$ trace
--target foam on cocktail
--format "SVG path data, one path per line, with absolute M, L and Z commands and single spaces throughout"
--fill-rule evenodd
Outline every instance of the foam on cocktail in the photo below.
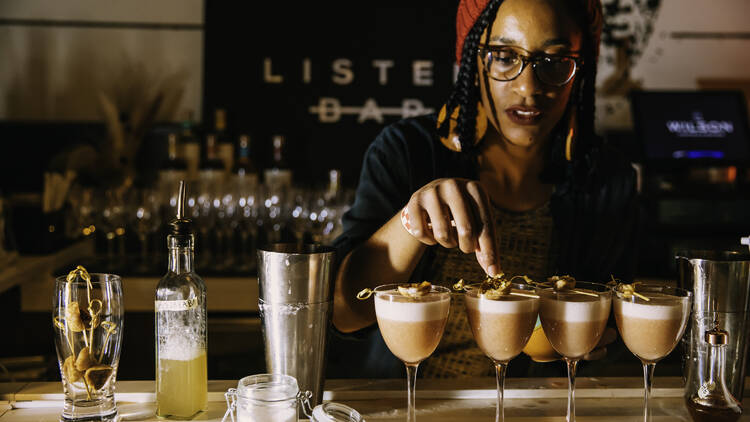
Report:
M 602 299 L 594 298 L 594 300 L 577 301 L 557 300 L 547 300 L 545 307 L 545 317 L 554 320 L 570 322 L 583 322 L 598 321 L 608 319 L 610 309 L 609 305 L 610 299 L 608 298 Z
M 443 319 L 447 316 L 450 306 L 450 298 L 447 294 L 441 297 L 437 297 L 433 300 L 423 301 L 416 301 L 403 297 L 395 296 L 383 298 L 376 296 L 375 301 L 376 310 L 378 318 L 382 318 L 397 321 L 410 322 L 431 321 Z
M 678 302 L 667 304 L 652 304 L 623 301 L 621 304 L 621 313 L 624 317 L 633 318 L 637 318 L 657 320 L 681 319 L 683 314 L 682 303 Z
M 528 312 L 536 312 L 538 309 L 539 301 L 532 298 L 521 297 L 520 299 L 498 300 L 493 300 L 481 299 L 475 296 L 470 295 L 466 295 L 466 305 L 468 309 L 477 311 L 483 313 L 508 314 L 514 314 Z

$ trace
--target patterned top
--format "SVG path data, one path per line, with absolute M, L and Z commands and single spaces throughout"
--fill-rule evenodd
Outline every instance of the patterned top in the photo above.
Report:
M 502 271 L 509 276 L 526 275 L 535 280 L 542 280 L 552 273 L 552 263 L 557 262 L 552 255 L 553 220 L 548 203 L 534 210 L 523 212 L 513 212 L 495 206 L 493 212 L 496 224 Z M 420 365 L 420 371 L 426 378 L 446 378 L 488 376 L 494 375 L 494 368 L 488 358 L 477 346 L 467 319 L 463 295 L 453 295 L 451 309 L 444 335 L 436 351 Z M 436 284 L 450 287 L 461 278 L 469 282 L 480 282 L 487 276 L 477 262 L 475 254 L 465 254 L 457 248 L 451 250 L 437 246 L 429 280 Z

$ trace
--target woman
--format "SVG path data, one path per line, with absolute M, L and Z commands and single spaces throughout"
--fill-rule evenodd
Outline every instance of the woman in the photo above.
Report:
M 602 20 L 600 0 L 461 0 L 457 16 L 457 59 L 460 65 L 457 81 L 449 98 L 439 115 L 407 119 L 386 128 L 370 146 L 365 156 L 355 203 L 344 219 L 344 233 L 336 242 L 341 260 L 335 290 L 333 322 L 338 331 L 374 339 L 359 359 L 364 370 L 382 376 L 388 372 L 388 355 L 376 330 L 361 330 L 375 323 L 374 304 L 355 300 L 358 290 L 386 283 L 428 280 L 448 285 L 460 278 L 476 281 L 501 272 L 512 275 L 525 274 L 538 281 L 555 274 L 569 274 L 580 280 L 606 282 L 611 275 L 624 280 L 632 279 L 637 210 L 634 173 L 629 163 L 594 135 L 594 85 Z M 443 340 L 434 355 L 422 364 L 423 375 L 441 377 L 490 375 L 490 365 L 474 342 L 461 303 L 454 303 Z

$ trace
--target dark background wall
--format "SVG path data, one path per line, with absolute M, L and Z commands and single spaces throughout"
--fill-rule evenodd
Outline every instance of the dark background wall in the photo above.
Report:
M 265 2 L 262 12 L 255 3 L 206 2 L 205 71 L 203 121 L 212 125 L 214 108 L 227 108 L 230 129 L 251 134 L 255 154 L 261 162 L 268 162 L 272 134 L 281 133 L 288 137 L 290 156 L 298 173 L 297 181 L 322 180 L 327 168 L 343 169 L 345 185 L 356 185 L 362 156 L 367 146 L 384 126 L 410 115 L 438 109 L 447 96 L 453 80 L 456 0 L 419 0 L 411 1 L 388 0 L 377 2 Z M 402 112 L 405 101 L 409 112 Z

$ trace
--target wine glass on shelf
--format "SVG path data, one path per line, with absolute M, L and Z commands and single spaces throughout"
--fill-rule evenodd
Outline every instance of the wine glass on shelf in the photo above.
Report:
M 234 218 L 239 237 L 237 240 L 239 257 L 237 255 L 235 268 L 239 271 L 244 272 L 255 270 L 256 262 L 254 245 L 257 240 L 259 212 L 259 200 L 257 176 L 253 174 L 249 175 L 234 175 L 234 190 L 237 200 L 237 209 L 234 215 Z
M 117 189 L 106 189 L 99 203 L 99 224 L 96 225 L 101 228 L 106 240 L 106 246 L 107 266 L 113 269 L 118 269 L 119 265 L 116 262 L 117 251 L 119 246 L 120 254 L 124 254 L 125 217 L 124 202 L 123 198 L 124 192 Z
M 577 365 L 580 359 L 593 350 L 600 340 L 605 329 L 610 312 L 612 292 L 609 286 L 596 283 L 578 282 L 565 277 L 553 283 L 543 283 L 535 290 L 540 297 L 539 314 L 543 329 L 553 347 L 563 358 L 566 363 L 568 375 L 568 393 L 567 422 L 575 422 L 575 382 Z
M 305 237 L 309 230 L 310 226 L 309 220 L 310 216 L 310 194 L 309 190 L 300 188 L 294 188 L 291 193 L 289 217 L 290 225 L 296 241 L 301 246 L 305 241 Z
M 142 271 L 147 271 L 151 269 L 150 261 L 152 257 L 149 248 L 149 239 L 159 228 L 161 222 L 160 215 L 160 196 L 158 191 L 150 188 L 146 188 L 134 191 L 134 199 L 132 203 L 134 207 L 130 214 L 132 226 L 137 235 L 140 245 L 140 262 L 138 267 Z
M 466 286 L 456 285 L 466 291 L 465 302 L 468 320 L 478 346 L 493 363 L 496 370 L 497 391 L 496 422 L 504 422 L 504 381 L 508 363 L 520 353 L 529 340 L 534 329 L 538 315 L 540 299 L 535 293 L 535 288 L 526 284 L 509 283 L 502 285 L 493 285 L 485 283 L 478 283 Z
M 238 205 L 234 191 L 229 183 L 225 183 L 218 191 L 217 199 L 213 203 L 215 208 L 216 218 L 216 251 L 217 255 L 215 261 L 216 269 L 221 270 L 225 270 L 232 267 L 234 263 L 234 251 L 233 242 L 235 229 L 239 226 L 236 217 Z
M 635 284 L 620 284 L 614 287 L 613 308 L 617 326 L 624 343 L 633 354 L 641 360 L 643 366 L 644 382 L 644 422 L 648 422 L 652 419 L 649 403 L 653 381 L 653 375 L 656 363 L 671 353 L 684 334 L 692 303 L 692 292 L 683 289 L 665 286 L 634 283 Z
M 416 422 L 415 403 L 415 385 L 418 365 L 435 351 L 442 337 L 448 317 L 450 308 L 451 291 L 446 287 L 432 285 L 428 282 L 405 284 L 390 284 L 379 286 L 373 290 L 365 289 L 357 296 L 362 300 L 374 295 L 376 317 L 380 332 L 390 351 L 405 364 L 407 375 L 407 422 Z

